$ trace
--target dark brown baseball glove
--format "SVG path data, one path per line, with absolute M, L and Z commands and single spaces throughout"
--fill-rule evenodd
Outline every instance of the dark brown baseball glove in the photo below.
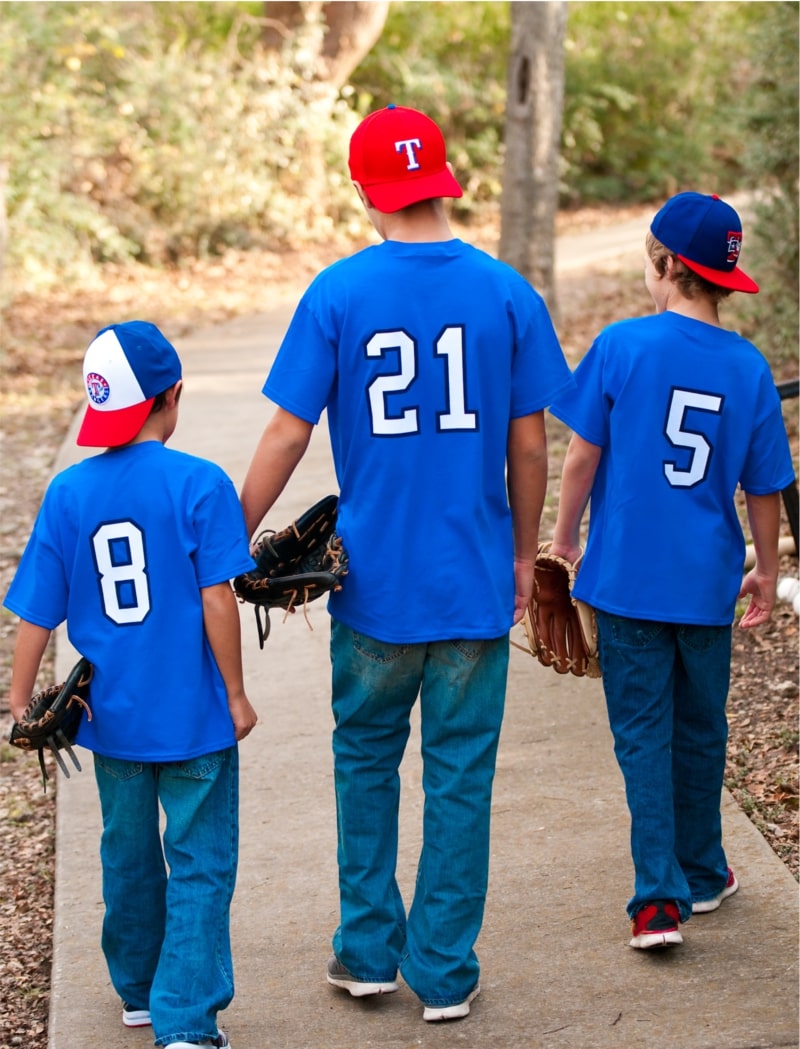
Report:
M 45 747 L 52 752 L 59 767 L 67 778 L 71 775 L 59 751 L 64 750 L 68 754 L 77 770 L 81 772 L 81 766 L 72 748 L 83 713 L 91 720 L 91 712 L 87 700 L 93 667 L 85 658 L 80 658 L 63 684 L 51 686 L 34 694 L 19 721 L 13 724 L 9 738 L 11 744 L 24 750 L 37 752 L 43 779 L 43 787 L 46 792 L 48 776 L 44 759 Z
M 348 558 L 341 539 L 335 532 L 338 498 L 331 495 L 320 500 L 280 532 L 265 531 L 256 538 L 252 553 L 257 565 L 254 570 L 236 577 L 233 582 L 234 589 L 240 600 L 254 605 L 260 647 L 262 648 L 270 630 L 269 609 L 280 608 L 289 612 L 299 605 L 305 610 L 307 604 L 332 591 L 341 589 L 341 581 L 348 570 Z

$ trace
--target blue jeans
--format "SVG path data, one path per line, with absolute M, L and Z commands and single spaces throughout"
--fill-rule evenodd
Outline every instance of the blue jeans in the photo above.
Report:
M 178 1041 L 214 1040 L 218 1032 L 216 1017 L 232 1000 L 234 991 L 229 930 L 229 912 L 235 882 L 238 852 L 238 751 L 235 747 L 183 762 L 156 764 L 114 759 L 96 754 L 94 760 L 103 820 L 101 855 L 105 911 L 101 942 L 113 986 L 122 999 L 135 1008 L 150 1008 L 156 1046 Z M 167 819 L 162 840 L 159 824 L 159 802 Z
M 624 778 L 631 823 L 631 849 L 635 875 L 634 895 L 627 905 L 631 918 L 650 900 L 675 900 L 683 922 L 690 918 L 692 902 L 709 899 L 721 891 L 727 880 L 727 860 L 723 849 L 720 806 L 727 745 L 726 705 L 730 674 L 731 627 L 685 625 L 626 618 L 597 611 L 599 648 L 610 727 L 614 737 L 615 753 Z
M 347 969 L 361 979 L 382 982 L 394 979 L 399 968 L 408 985 L 426 1005 L 449 1005 L 464 1000 L 479 981 L 479 963 L 473 947 L 482 923 L 488 880 L 491 797 L 497 748 L 503 716 L 509 652 L 507 636 L 493 640 L 455 640 L 399 646 L 374 640 L 333 621 L 331 645 L 334 719 L 333 746 L 337 814 L 340 903 L 340 925 L 333 937 L 334 952 Z M 424 802 L 423 837 L 413 901 L 407 916 L 396 880 L 400 786 L 399 769 L 410 731 L 410 713 L 419 695 Z

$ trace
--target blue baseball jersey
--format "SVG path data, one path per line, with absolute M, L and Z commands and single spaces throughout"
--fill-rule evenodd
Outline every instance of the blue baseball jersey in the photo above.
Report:
M 512 625 L 514 600 L 512 523 L 504 477 L 510 419 L 543 410 L 572 380 L 544 301 L 515 270 L 459 240 L 433 243 L 383 242 L 334 264 L 319 275 L 301 299 L 262 392 L 284 409 L 314 424 L 326 408 L 340 498 L 337 527 L 350 557 L 350 572 L 329 602 L 330 613 L 353 629 L 392 644 L 452 639 L 501 637 Z
M 602 610 L 627 617 L 703 625 L 730 625 L 742 578 L 745 544 L 734 500 L 737 486 L 754 495 L 770 494 L 793 482 L 794 472 L 778 394 L 767 362 L 756 348 L 737 333 L 670 312 L 619 322 L 603 329 L 575 371 L 576 388 L 557 398 L 550 410 L 585 440 L 603 449 L 591 496 L 589 532 L 574 595 Z
M 76 741 L 91 750 L 115 758 L 153 762 L 185 760 L 235 745 L 235 736 L 223 682 L 204 630 L 201 590 L 253 568 L 242 510 L 232 482 L 217 465 L 149 441 L 107 451 L 65 469 L 50 482 L 25 551 L 3 604 L 28 622 L 52 630 L 66 619 L 68 637 L 75 648 L 95 665 L 89 698 L 93 717 L 83 718 Z

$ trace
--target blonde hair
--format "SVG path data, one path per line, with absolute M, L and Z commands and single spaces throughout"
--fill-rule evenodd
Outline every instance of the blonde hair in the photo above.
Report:
M 687 299 L 704 297 L 716 303 L 726 300 L 734 290 L 715 284 L 696 273 L 678 258 L 676 254 L 663 245 L 649 230 L 646 237 L 646 250 L 659 276 L 664 277 L 667 272 L 667 259 L 674 259 L 671 280 L 677 285 L 680 292 Z

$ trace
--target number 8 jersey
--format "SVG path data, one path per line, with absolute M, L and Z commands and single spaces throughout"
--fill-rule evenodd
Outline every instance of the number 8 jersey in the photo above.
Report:
M 216 464 L 165 447 L 159 441 L 148 441 L 106 451 L 59 472 L 49 485 L 30 538 L 3 604 L 26 621 L 51 630 L 66 619 L 69 640 L 95 666 L 90 695 L 93 720 L 83 719 L 76 742 L 98 753 L 126 760 L 159 761 L 185 760 L 232 746 L 235 739 L 224 685 L 204 632 L 201 588 L 224 582 L 253 567 L 241 507 L 232 482 Z
M 769 367 L 757 348 L 736 333 L 669 311 L 656 315 L 619 322 L 603 329 L 575 371 L 576 389 L 558 397 L 549 410 L 585 440 L 603 449 L 591 496 L 589 534 L 574 595 L 597 608 L 620 616 L 701 625 L 730 625 L 742 578 L 745 544 L 734 500 L 737 486 L 756 496 L 780 491 L 795 479 L 779 398 Z
M 540 411 L 572 380 L 543 300 L 515 270 L 457 239 L 430 243 L 382 242 L 328 267 L 312 282 L 300 302 L 262 391 L 278 406 L 314 424 L 326 409 L 340 496 L 337 525 L 349 554 L 349 573 L 341 590 L 330 597 L 330 612 L 352 629 L 389 643 L 501 637 L 511 627 L 514 603 L 513 541 L 504 476 L 510 419 Z

